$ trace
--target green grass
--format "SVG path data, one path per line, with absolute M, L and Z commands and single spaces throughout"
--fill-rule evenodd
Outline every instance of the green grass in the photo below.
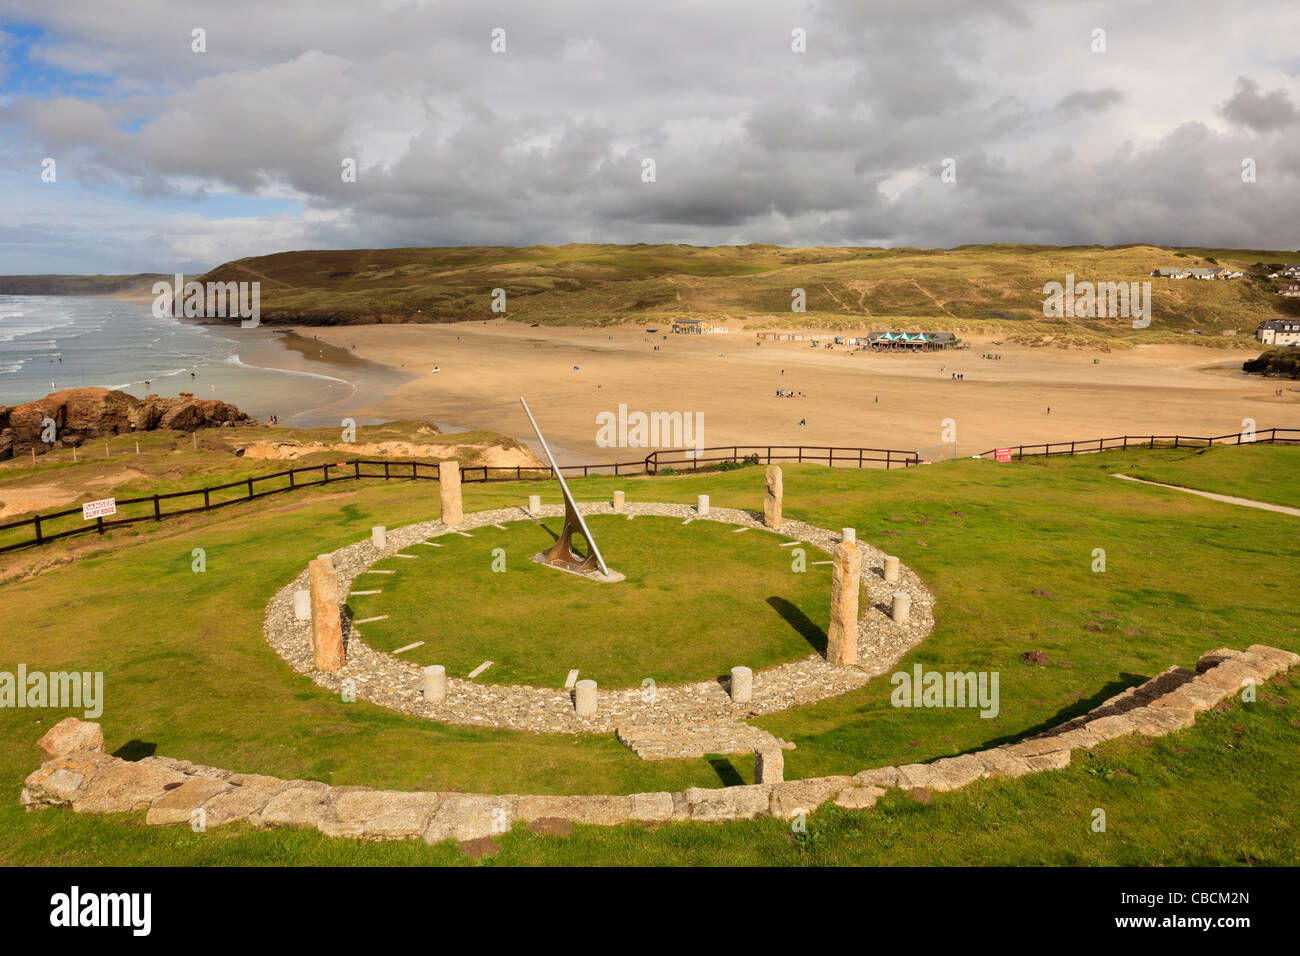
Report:
M 736 533 L 732 525 L 665 517 L 596 516 L 585 519 L 611 569 L 627 575 L 622 583 L 599 583 L 532 562 L 531 557 L 553 545 L 563 520 L 510 522 L 505 532 L 490 526 L 474 530 L 472 539 L 453 534 L 439 536 L 440 549 L 417 546 L 404 550 L 417 560 L 389 557 L 373 566 L 395 574 L 360 578 L 352 587 L 363 591 L 379 584 L 382 594 L 353 596 L 347 601 L 355 619 L 387 614 L 389 619 L 361 625 L 366 642 L 389 652 L 422 639 L 424 645 L 401 655 L 422 664 L 442 663 L 453 676 L 464 676 L 488 659 L 494 664 L 478 678 L 480 682 L 561 687 L 571 667 L 605 687 L 639 686 L 646 677 L 662 684 L 708 680 L 724 675 L 738 662 L 758 669 L 825 651 L 830 569 L 810 562 L 829 559 L 825 552 L 803 545 L 801 558 L 779 544 L 787 539 L 764 530 Z M 791 570 L 799 558 L 803 572 Z
M 1282 445 L 1266 444 L 1250 444 L 1240 447 L 1221 447 L 1175 452 L 1143 464 L 1140 468 L 1132 472 L 1133 476 L 1175 485 L 1293 507 L 1300 507 L 1300 465 L 1296 449 Z
M 1213 646 L 1261 642 L 1299 651 L 1290 582 L 1300 558 L 1296 520 L 1109 478 L 1190 459 L 1172 451 L 1128 451 L 1008 464 L 968 460 L 895 472 L 786 468 L 786 513 L 825 527 L 855 526 L 860 537 L 899 555 L 927 581 L 938 597 L 936 629 L 900 666 L 944 670 L 997 670 L 1002 710 L 990 721 L 971 710 L 895 710 L 886 676 L 841 697 L 756 721 L 798 745 L 786 755 L 786 777 L 839 773 L 960 753 L 1056 724 L 1173 664 L 1188 665 Z M 436 510 L 427 482 L 307 490 L 266 502 L 46 549 L 47 571 L 0 585 L 8 626 L 0 634 L 0 669 L 101 670 L 105 673 L 104 727 L 109 749 L 131 754 L 155 752 L 239 770 L 381 787 L 524 793 L 634 792 L 753 779 L 751 761 L 728 758 L 643 763 L 608 736 L 537 735 L 434 724 L 361 703 L 345 703 L 290 671 L 261 638 L 265 602 L 314 555 L 366 537 L 371 525 L 428 520 Z M 1297 691 L 1277 683 L 1256 703 L 1202 716 L 1196 727 L 1164 739 L 1116 742 L 1068 769 L 1006 783 L 984 782 L 921 807 L 895 795 L 864 815 L 828 809 L 812 818 L 808 837 L 797 838 L 778 822 L 579 830 L 567 840 L 514 832 L 496 860 L 506 863 L 1297 863 L 1300 775 L 1294 743 Z M 0 723 L 0 863 L 429 863 L 455 860 L 450 849 L 360 844 L 305 834 L 144 829 L 139 818 L 88 818 L 57 810 L 27 815 L 16 804 L 22 779 L 39 764 L 36 737 L 69 711 L 4 710 Z M 690 502 L 708 492 L 715 506 L 753 508 L 762 498 L 760 470 L 691 477 L 573 481 L 578 500 L 604 499 L 619 486 L 633 499 Z M 519 504 L 532 491 L 555 503 L 550 484 L 467 486 L 466 511 Z M 1111 815 L 1108 836 L 1089 832 L 1089 813 L 1100 805 Z M 194 546 L 207 549 L 207 573 L 189 570 Z M 1048 652 L 1047 667 L 1021 663 L 1028 649 Z M 1106 573 L 1091 570 L 1096 548 L 1106 549 Z

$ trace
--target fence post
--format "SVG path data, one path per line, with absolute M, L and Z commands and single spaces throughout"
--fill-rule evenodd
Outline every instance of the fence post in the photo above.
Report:
M 35 534 L 35 543 L 41 544 L 43 540 L 41 525 L 41 517 L 38 513 L 33 519 Z
M 248 495 L 248 499 L 252 500 L 254 496 L 253 489 L 253 479 L 250 477 L 247 481 Z
M 1179 440 L 1180 436 L 1176 435 L 1175 436 L 1174 447 L 1176 450 L 1179 446 Z
M 389 466 L 389 462 L 385 459 L 384 466 L 384 478 L 387 480 L 390 476 Z
M 358 480 L 361 477 L 359 469 L 360 467 L 360 460 L 354 460 L 354 478 Z
M 289 470 L 289 487 L 292 491 L 295 487 L 295 479 L 296 469 L 291 466 Z
M 103 517 L 99 516 L 96 520 L 97 524 L 97 532 L 102 536 L 104 532 L 104 524 Z
M 153 494 L 153 505 L 155 521 L 160 521 L 161 518 L 159 494 Z
M 203 488 L 204 500 L 204 509 L 205 511 L 210 509 L 210 504 L 209 491 L 206 487 L 204 490 Z
M 1127 448 L 1127 435 L 1123 435 L 1123 449 L 1126 450 Z

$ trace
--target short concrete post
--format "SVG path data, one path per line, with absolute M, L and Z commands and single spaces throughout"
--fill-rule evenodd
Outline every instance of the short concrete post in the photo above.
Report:
M 754 752 L 755 760 L 755 784 L 761 784 L 783 783 L 784 765 L 783 752 L 778 744 L 768 744 L 756 748 Z
M 833 554 L 831 600 L 826 659 L 832 666 L 849 666 L 857 663 L 858 657 L 857 641 L 862 553 L 854 542 L 843 541 L 836 545 Z
M 372 545 L 376 548 L 381 550 L 386 548 L 387 542 L 385 526 L 374 526 L 372 529 Z
M 697 499 L 697 513 L 702 516 L 708 516 L 710 509 L 709 495 L 699 495 Z
M 888 583 L 894 583 L 899 580 L 900 570 L 900 563 L 898 557 L 886 555 L 884 559 L 884 580 Z
M 313 662 L 316 669 L 328 671 L 339 670 L 344 664 L 344 650 L 340 609 L 338 574 L 332 564 L 318 559 L 309 563 L 310 598 L 312 622 Z
M 597 709 L 597 682 L 590 679 L 578 680 L 575 686 L 575 711 L 577 716 L 581 718 L 593 716 Z
M 455 460 L 447 460 L 439 463 L 439 479 L 441 506 L 441 519 L 444 525 L 454 527 L 463 521 L 461 478 L 459 462 Z
M 436 703 L 441 702 L 445 699 L 447 683 L 445 665 L 431 665 L 423 668 L 423 687 L 425 700 L 429 703 Z
M 781 467 L 777 465 L 769 465 L 766 471 L 764 506 L 764 522 L 767 527 L 778 529 L 782 526 L 782 511 L 783 483 Z
M 541 499 L 540 495 L 530 495 L 528 501 L 528 514 L 536 516 L 535 515 L 539 514 L 541 507 Z
M 311 620 L 311 594 L 310 589 L 296 590 L 294 596 L 294 612 L 295 620 L 302 621 Z
M 910 618 L 910 612 L 911 600 L 909 594 L 902 592 L 897 592 L 892 596 L 891 611 L 891 617 L 894 622 L 899 623 L 907 623 Z
M 621 490 L 613 491 L 613 496 L 612 507 L 615 512 L 622 512 L 625 508 L 625 492 Z
M 746 666 L 736 666 L 731 669 L 730 693 L 734 703 L 749 703 L 752 698 L 752 669 Z
M 856 542 L 856 528 L 847 527 L 842 529 L 841 534 L 841 540 L 847 542 Z

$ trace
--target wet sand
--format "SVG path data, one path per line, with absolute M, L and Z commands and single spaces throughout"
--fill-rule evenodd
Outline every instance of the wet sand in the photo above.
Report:
M 606 448 L 597 443 L 597 414 L 627 404 L 629 411 L 702 412 L 705 445 L 760 444 L 838 445 L 931 450 L 934 458 L 954 452 L 943 444 L 947 418 L 956 425 L 956 454 L 976 454 L 999 445 L 1145 434 L 1221 435 L 1238 431 L 1248 417 L 1261 429 L 1300 424 L 1300 387 L 1241 375 L 1239 364 L 1257 351 L 1160 344 L 1111 353 L 1000 345 L 975 337 L 969 350 L 910 354 L 868 353 L 841 346 L 811 348 L 808 342 L 762 342 L 741 330 L 718 336 L 650 335 L 641 326 L 598 329 L 538 327 L 499 321 L 437 325 L 380 325 L 297 329 L 309 344 L 287 340 L 296 351 L 279 348 L 279 357 L 357 379 L 356 393 L 328 410 L 366 420 L 420 418 L 532 440 L 532 432 L 517 399 L 524 394 L 563 463 L 640 460 L 648 449 Z M 341 348 L 315 356 L 303 355 L 317 339 Z M 389 367 L 385 373 L 352 364 L 359 358 Z M 805 398 L 777 398 L 778 388 L 805 393 Z M 1001 361 L 980 358 L 989 350 L 1002 355 Z

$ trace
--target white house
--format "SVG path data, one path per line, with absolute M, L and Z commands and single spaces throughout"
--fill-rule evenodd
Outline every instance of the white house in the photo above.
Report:
M 1300 345 L 1300 319 L 1274 319 L 1261 322 L 1257 329 L 1256 337 L 1262 344 L 1277 346 L 1295 346 Z

